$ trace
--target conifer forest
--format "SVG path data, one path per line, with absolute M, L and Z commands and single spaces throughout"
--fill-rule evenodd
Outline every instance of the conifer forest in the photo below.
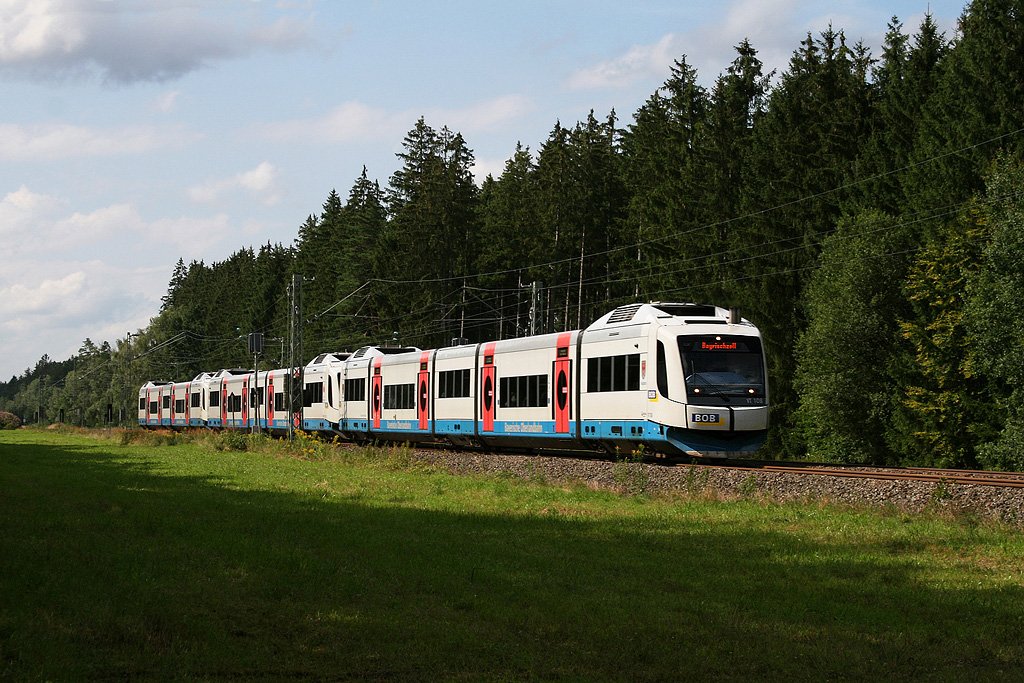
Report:
M 514 148 L 500 176 L 474 180 L 471 141 L 440 123 L 419 119 L 403 139 L 396 170 L 384 185 L 364 169 L 347 191 L 331 191 L 307 218 L 297 217 L 295 243 L 243 246 L 221 262 L 177 262 L 161 305 L 148 326 L 116 341 L 84 341 L 75 357 L 60 362 L 45 356 L 23 374 L 0 384 L 0 409 L 32 420 L 95 424 L 134 421 L 137 388 L 147 380 L 180 380 L 225 367 L 252 367 L 243 336 L 258 330 L 269 340 L 260 369 L 285 366 L 289 331 L 289 287 L 294 274 L 302 274 L 303 362 L 319 353 L 394 343 L 432 349 L 463 337 L 474 342 L 585 327 L 617 305 L 638 301 L 686 301 L 738 307 L 764 334 L 773 406 L 765 457 L 875 464 L 1024 470 L 1024 13 L 1022 0 L 975 0 L 966 6 L 954 35 L 944 35 L 929 16 L 916 28 L 892 19 L 879 55 L 847 39 L 840 26 L 805 36 L 782 73 L 766 73 L 754 44 L 737 44 L 733 61 L 707 88 L 683 55 L 636 112 L 582 112 L 578 123 L 554 122 L 546 140 Z

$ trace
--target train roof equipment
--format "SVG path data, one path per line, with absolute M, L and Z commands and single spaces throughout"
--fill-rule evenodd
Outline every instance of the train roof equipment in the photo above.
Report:
M 588 327 L 586 331 L 591 331 L 621 326 L 634 325 L 654 322 L 676 324 L 739 324 L 752 325 L 749 321 L 741 318 L 737 308 L 727 309 L 711 305 L 691 303 L 651 302 L 646 304 L 638 303 L 621 306 L 601 317 Z

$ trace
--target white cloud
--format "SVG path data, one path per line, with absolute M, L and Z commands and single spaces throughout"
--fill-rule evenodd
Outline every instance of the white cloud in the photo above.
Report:
M 93 0 L 3 0 L 0 4 L 0 67 L 26 75 L 51 77 L 98 73 L 107 80 L 118 82 L 161 81 L 172 79 L 202 67 L 212 61 L 240 57 L 262 49 L 283 50 L 302 46 L 307 32 L 307 21 L 289 16 L 277 16 L 288 10 L 276 5 L 254 5 L 251 12 L 242 15 L 244 22 L 240 27 L 237 14 L 228 19 L 219 14 L 220 3 L 168 2 L 164 0 L 134 0 L 130 2 L 97 2 Z
M 132 126 L 105 130 L 67 124 L 46 124 L 26 125 L 0 124 L 0 160 L 18 161 L 54 160 L 78 157 L 109 156 L 125 154 L 138 154 L 161 148 L 183 144 L 197 138 L 178 127 Z
M 679 55 L 677 37 L 673 34 L 669 33 L 652 45 L 633 45 L 624 55 L 578 71 L 569 77 L 568 86 L 573 89 L 617 88 L 630 86 L 638 81 L 666 73 L 667 69 Z
M 146 224 L 144 234 L 148 241 L 172 245 L 174 249 L 172 253 L 181 257 L 187 262 L 193 259 L 201 259 L 233 232 L 235 227 L 228 215 L 221 213 L 213 216 L 203 217 L 180 216 L 176 218 L 162 219 Z
M 473 103 L 463 108 L 432 108 L 420 110 L 410 109 L 395 112 L 373 107 L 360 102 L 347 102 L 339 105 L 321 117 L 288 121 L 263 126 L 257 131 L 267 137 L 277 140 L 303 140 L 317 142 L 347 143 L 374 140 L 392 142 L 403 137 L 422 115 L 428 124 L 436 129 L 446 126 L 463 134 L 491 130 L 507 125 L 523 117 L 533 109 L 533 102 L 525 96 L 512 94 Z
M 54 214 L 60 208 L 61 202 L 53 197 L 33 192 L 23 185 L 18 190 L 8 193 L 0 203 L 0 235 L 8 235 L 15 238 L 31 234 L 40 219 L 48 215 Z M 16 252 L 18 241 L 7 243 L 13 246 Z
M 9 194 L 0 203 L 0 234 L 9 236 L 6 247 L 10 253 L 22 256 L 44 251 L 54 255 L 88 246 L 98 246 L 102 243 L 120 236 L 129 236 L 135 234 L 145 226 L 142 219 L 133 208 L 125 204 L 116 204 L 89 212 L 77 212 L 61 218 L 60 214 L 65 208 L 65 203 L 51 196 L 36 193 L 24 186 Z
M 505 159 L 495 158 L 486 159 L 480 158 L 476 158 L 472 170 L 476 184 L 480 186 L 489 174 L 496 179 L 500 177 L 504 171 L 507 163 Z
M 153 108 L 157 111 L 166 113 L 172 111 L 176 108 L 177 102 L 180 96 L 180 91 L 175 90 L 164 93 L 154 100 L 153 104 Z
M 87 211 L 68 212 L 65 202 L 23 186 L 0 199 L 0 220 L 9 254 L 0 273 L 0 372 L 4 379 L 35 363 L 43 353 L 60 360 L 74 354 L 83 339 L 115 339 L 142 326 L 156 312 L 175 260 L 180 256 L 187 261 L 209 258 L 244 230 L 224 214 L 146 221 L 131 204 L 117 203 Z M 243 179 L 252 188 L 262 187 L 267 179 L 256 169 Z
M 0 357 L 4 359 L 2 380 L 33 365 L 44 353 L 57 360 L 71 357 L 86 337 L 98 341 L 115 339 L 144 325 L 155 312 L 169 275 L 166 268 L 142 268 L 124 264 L 107 264 L 97 261 L 66 261 L 49 258 L 35 261 L 22 261 L 17 264 L 13 284 L 0 283 Z
M 8 287 L 0 288 L 0 318 L 7 319 L 7 325 L 11 326 L 17 331 L 23 331 L 27 326 L 26 314 L 52 313 L 65 308 L 67 301 L 77 299 L 85 280 L 85 274 L 79 270 L 58 279 L 46 279 L 33 286 L 16 283 Z
M 44 58 L 51 55 L 70 54 L 84 43 L 84 30 L 72 16 L 62 11 L 61 3 L 50 0 L 5 0 L 0 7 L 4 20 L 0 25 L 0 64 Z
M 164 259 L 166 250 L 159 246 L 154 250 L 152 245 L 171 245 L 176 256 L 180 255 L 187 260 L 203 258 L 233 232 L 241 230 L 223 212 L 212 216 L 188 216 L 150 221 L 145 220 L 132 205 L 125 203 L 112 204 L 89 211 L 78 211 L 68 215 L 65 203 L 53 197 L 35 192 L 23 186 L 0 200 L 0 235 L 4 236 L 8 254 L 17 257 L 17 263 L 46 262 L 48 258 L 57 261 L 70 252 L 80 258 L 87 253 L 104 254 L 108 259 L 115 244 L 121 258 L 127 258 L 129 250 L 144 249 L 158 260 Z M 238 184 L 253 192 L 272 192 L 272 175 L 265 172 L 262 165 L 238 177 Z M 9 263 L 0 274 L 0 287 L 14 282 L 15 267 Z M 32 270 L 19 270 L 21 277 L 31 279 L 38 275 Z
M 690 66 L 696 67 L 699 83 L 709 86 L 736 57 L 735 46 L 748 38 L 764 64 L 764 72 L 785 68 L 792 52 L 807 30 L 794 34 L 792 28 L 796 24 L 804 27 L 805 21 L 794 21 L 794 15 L 807 4 L 794 0 L 738 0 L 731 3 L 720 22 L 703 25 L 684 34 L 668 33 L 653 43 L 632 46 L 623 54 L 577 71 L 568 78 L 567 87 L 579 90 L 625 88 L 647 81 L 664 81 L 673 62 L 685 56 Z M 824 27 L 829 19 L 817 18 L 816 22 Z M 834 16 L 835 25 L 840 28 L 842 19 Z
M 248 191 L 252 196 L 263 204 L 268 206 L 276 204 L 280 199 L 280 195 L 276 187 L 278 174 L 277 170 L 270 162 L 264 161 L 254 168 L 224 179 L 214 180 L 204 184 L 192 187 L 188 191 L 189 196 L 194 202 L 207 203 L 217 202 L 224 194 L 238 190 Z
M 343 143 L 371 140 L 391 140 L 396 132 L 401 133 L 408 120 L 407 113 L 395 114 L 357 102 L 346 102 L 334 108 L 322 116 L 313 118 L 298 119 L 263 125 L 257 128 L 258 134 L 279 141 L 304 140 L 318 142 Z
M 806 33 L 808 25 L 802 20 L 797 20 L 795 16 L 806 4 L 795 0 L 740 0 L 731 4 L 724 18 L 719 24 L 703 27 L 703 30 L 691 34 L 686 42 L 686 51 L 691 57 L 691 64 L 697 68 L 701 83 L 710 84 L 736 57 L 735 48 L 743 39 L 748 39 L 764 65 L 764 74 L 774 70 L 782 71 L 787 67 L 790 56 Z
M 446 125 L 456 131 L 467 133 L 497 129 L 523 117 L 534 108 L 530 98 L 513 94 L 498 97 L 473 104 L 463 109 L 437 109 L 426 112 L 427 123 L 438 127 Z
M 50 245 L 58 245 L 65 249 L 79 247 L 90 244 L 96 245 L 103 241 L 112 239 L 119 236 L 129 237 L 137 234 L 145 228 L 143 221 L 135 209 L 126 204 L 116 204 L 87 213 L 76 213 L 53 224 Z

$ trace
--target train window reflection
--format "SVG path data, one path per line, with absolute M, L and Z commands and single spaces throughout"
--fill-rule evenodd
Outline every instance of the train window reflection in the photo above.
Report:
M 696 336 L 679 336 L 678 343 L 688 398 L 717 398 L 727 400 L 733 398 L 765 398 L 764 368 L 760 340 L 753 337 L 722 335 L 700 335 Z

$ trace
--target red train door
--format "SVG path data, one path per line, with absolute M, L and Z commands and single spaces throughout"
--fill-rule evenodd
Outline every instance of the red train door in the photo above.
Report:
M 571 333 L 563 333 L 558 338 L 557 342 L 556 359 L 554 363 L 554 397 L 555 429 L 556 433 L 568 433 L 571 415 L 571 360 L 569 356 L 569 346 L 571 338 Z
M 493 432 L 496 410 L 496 369 L 494 365 L 494 351 L 495 345 L 492 341 L 484 346 L 484 358 L 481 379 L 481 401 L 483 425 L 482 431 Z
M 272 427 L 274 412 L 274 390 L 273 377 L 271 373 L 268 373 L 267 378 L 267 412 L 266 419 L 268 428 Z
M 151 426 L 153 421 L 152 414 L 150 410 L 151 396 L 151 392 L 149 388 L 146 391 L 145 422 L 147 425 Z
M 382 357 L 377 357 L 374 361 L 373 366 L 372 389 L 372 403 L 371 407 L 373 428 L 378 430 L 380 427 L 382 404 L 382 380 L 381 371 Z
M 417 413 L 420 430 L 428 430 L 429 406 L 429 352 L 424 352 L 421 354 L 420 367 L 418 378 L 418 390 Z
M 241 415 L 243 428 L 248 426 L 248 407 L 250 398 L 248 392 L 248 380 L 247 378 L 243 380 L 241 399 Z

